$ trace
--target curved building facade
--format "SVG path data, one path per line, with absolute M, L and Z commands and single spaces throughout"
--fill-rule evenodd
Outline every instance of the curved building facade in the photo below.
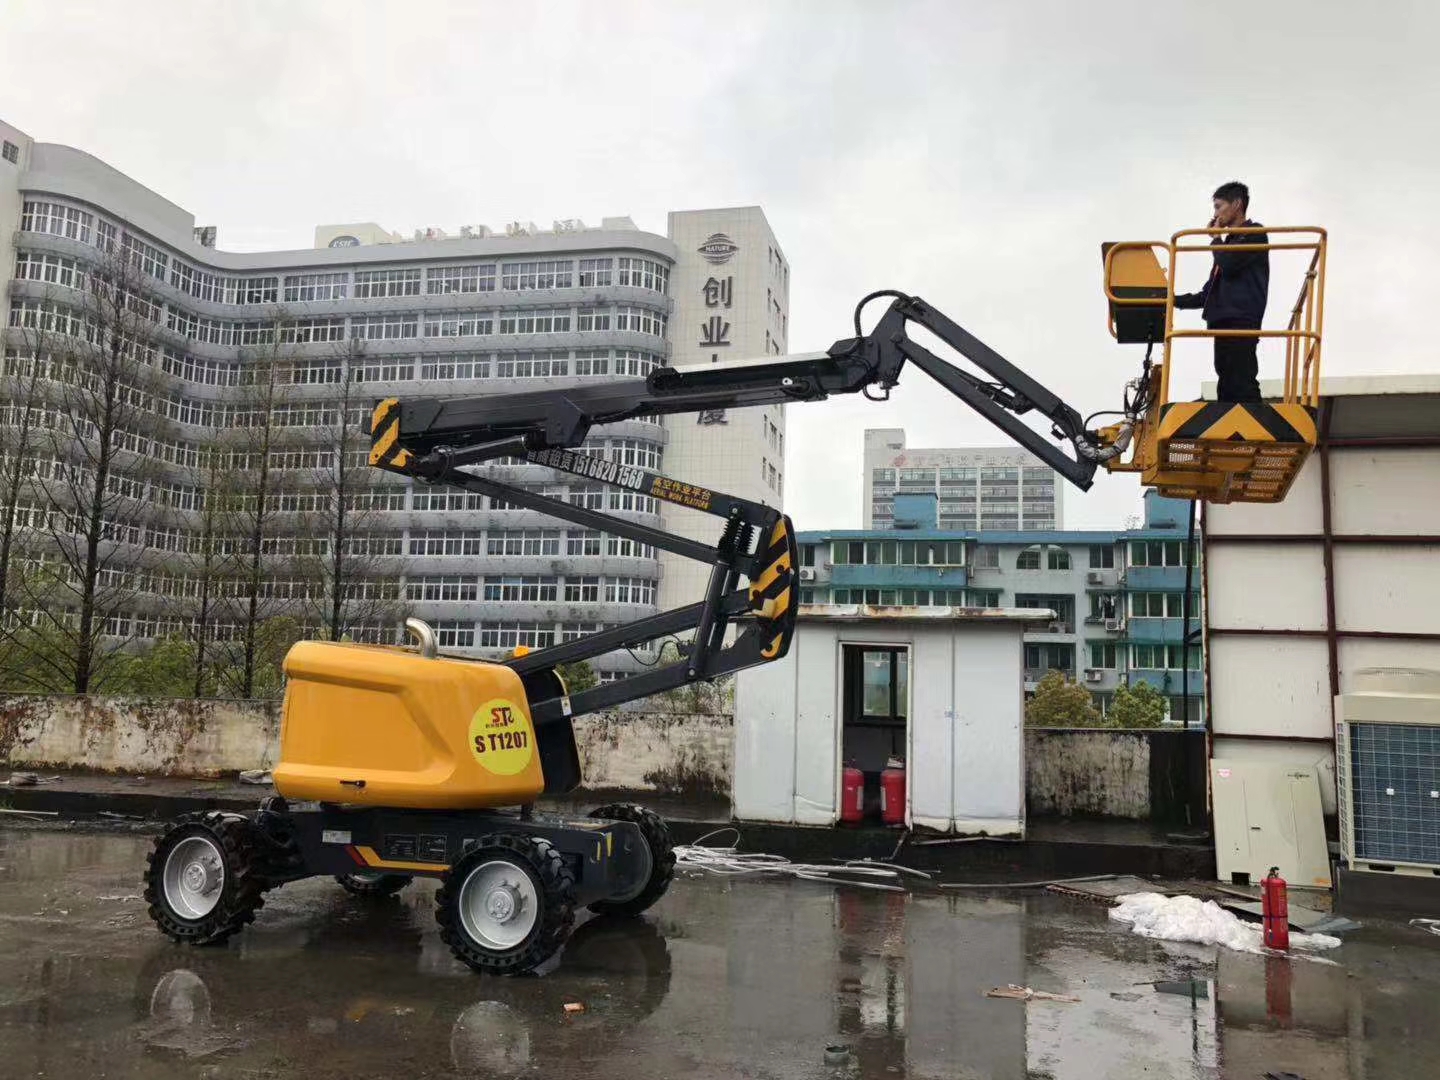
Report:
M 320 226 L 315 249 L 256 253 L 217 251 L 212 230 L 197 229 L 192 215 L 85 152 L 33 141 L 1 123 L 6 152 L 0 164 L 0 265 L 7 276 L 3 395 L 33 357 L 37 331 L 63 332 L 84 309 L 84 274 L 111 248 L 138 270 L 157 383 L 153 423 L 134 433 L 134 453 L 116 459 L 120 475 L 134 467 L 137 487 L 121 515 L 133 521 L 115 563 L 136 572 L 130 623 L 116 622 L 117 635 L 144 639 L 175 629 L 175 613 L 175 547 L 183 548 L 204 495 L 181 496 L 201 448 L 219 441 L 252 396 L 252 365 L 283 356 L 286 374 L 273 405 L 295 448 L 335 414 L 340 385 L 359 420 L 379 398 L 505 393 L 640 376 L 675 360 L 674 291 L 702 288 L 684 264 L 691 261 L 713 279 L 711 255 L 681 251 L 671 238 L 638 230 L 627 218 L 606 219 L 599 229 L 562 221 L 549 230 L 514 225 L 498 235 L 480 227 L 404 240 L 374 225 Z M 366 543 L 384 556 L 386 591 L 402 614 L 416 614 L 435 625 L 446 650 L 485 652 L 546 645 L 694 598 L 662 596 L 662 561 L 654 550 L 467 493 L 418 485 L 370 469 L 363 493 Z M 688 461 L 755 456 L 747 497 L 779 501 L 775 431 L 783 431 L 783 410 L 766 408 L 681 433 Z M 669 511 L 653 501 L 531 465 L 512 462 L 485 470 L 494 477 L 661 528 Z M 595 428 L 590 451 L 663 472 L 671 433 L 658 417 Z M 276 468 L 294 473 L 270 527 L 276 552 L 306 532 L 306 481 L 316 460 L 301 452 L 274 458 Z M 617 674 L 649 659 L 622 653 L 601 662 L 602 673 Z M 351 628 L 356 637 L 390 637 L 395 620 Z

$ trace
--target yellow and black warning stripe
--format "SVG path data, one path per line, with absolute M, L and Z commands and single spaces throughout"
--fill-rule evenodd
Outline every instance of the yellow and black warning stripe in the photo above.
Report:
M 400 405 L 397 398 L 389 398 L 377 403 L 372 415 L 371 432 L 372 444 L 369 457 L 369 465 L 399 471 L 404 469 L 410 458 L 410 453 L 399 445 L 400 427 Z
M 1284 443 L 1314 445 L 1317 437 L 1314 411 L 1306 406 L 1288 404 L 1213 402 L 1172 402 L 1163 409 L 1156 434 L 1162 440 L 1191 440 L 1215 442 Z
M 761 656 L 773 660 L 783 653 L 793 632 L 797 604 L 795 566 L 798 554 L 789 518 L 782 517 L 772 529 L 764 553 L 764 568 L 751 585 L 750 596 L 752 608 L 760 618 L 780 623 L 777 633 L 761 651 Z

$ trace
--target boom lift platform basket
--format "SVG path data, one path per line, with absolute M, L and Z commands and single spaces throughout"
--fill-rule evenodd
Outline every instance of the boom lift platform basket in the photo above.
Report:
M 1103 245 L 1106 296 L 1110 305 L 1110 334 L 1121 344 L 1163 345 L 1159 366 L 1146 369 L 1142 391 L 1149 405 L 1131 462 L 1111 464 L 1112 471 L 1139 471 L 1143 483 L 1170 497 L 1209 502 L 1277 502 L 1284 499 L 1315 443 L 1322 340 L 1327 235 L 1323 229 L 1311 226 L 1181 230 L 1167 242 L 1126 242 Z M 1177 329 L 1174 324 L 1174 283 L 1180 254 L 1214 251 L 1210 243 L 1185 242 L 1188 238 L 1215 237 L 1228 231 L 1239 235 L 1270 234 L 1291 238 L 1278 242 L 1226 244 L 1225 252 L 1309 251 L 1312 255 L 1285 330 Z M 1284 340 L 1286 350 L 1282 398 L 1275 402 L 1172 401 L 1169 385 L 1178 341 L 1224 336 Z M 1164 251 L 1168 264 L 1162 269 L 1156 250 Z

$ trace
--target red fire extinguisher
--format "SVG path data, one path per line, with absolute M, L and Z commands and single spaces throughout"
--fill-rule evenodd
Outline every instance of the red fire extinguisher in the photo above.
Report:
M 903 825 L 905 821 L 906 801 L 906 777 L 903 760 L 891 758 L 881 776 L 881 812 L 882 822 L 887 825 Z
M 1278 875 L 1278 867 L 1272 867 L 1262 884 L 1262 909 L 1264 942 L 1267 947 L 1278 950 L 1289 950 L 1287 882 Z
M 842 771 L 842 787 L 840 813 L 841 822 L 847 824 L 858 824 L 863 820 L 864 800 L 864 776 L 860 769 L 848 765 Z

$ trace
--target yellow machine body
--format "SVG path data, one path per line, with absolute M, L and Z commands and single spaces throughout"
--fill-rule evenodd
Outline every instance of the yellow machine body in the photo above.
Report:
M 544 788 L 540 752 L 520 676 L 504 665 L 423 656 L 397 647 L 306 641 L 293 646 L 284 664 L 287 681 L 282 720 L 280 764 L 272 771 L 278 792 L 289 799 L 416 809 L 469 809 L 520 805 L 533 801 Z

